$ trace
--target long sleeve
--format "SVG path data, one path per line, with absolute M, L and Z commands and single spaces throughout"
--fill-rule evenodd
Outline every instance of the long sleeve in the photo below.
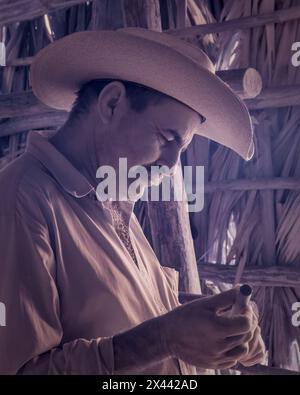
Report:
M 0 374 L 112 374 L 113 368 L 113 357 L 112 338 L 101 338 L 89 340 L 83 339 L 77 339 L 68 343 L 62 344 L 63 331 L 60 320 L 60 308 L 59 293 L 55 282 L 56 268 L 55 256 L 49 244 L 47 233 L 42 225 L 27 213 L 8 215 L 2 212 L 0 218 L 0 301 L 6 305 L 6 326 L 0 328 Z

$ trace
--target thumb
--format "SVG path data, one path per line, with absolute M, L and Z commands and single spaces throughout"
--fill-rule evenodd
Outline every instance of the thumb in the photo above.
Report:
M 205 300 L 207 308 L 214 311 L 219 311 L 217 310 L 229 308 L 235 303 L 237 295 L 239 291 L 239 287 L 235 287 L 228 291 L 223 292 L 217 295 L 209 297 Z

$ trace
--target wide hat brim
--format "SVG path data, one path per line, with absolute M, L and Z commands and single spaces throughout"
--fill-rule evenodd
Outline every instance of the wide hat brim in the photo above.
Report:
M 214 66 L 204 52 L 196 47 L 168 34 L 156 32 L 138 28 L 130 28 L 113 31 L 86 31 L 74 33 L 54 42 L 41 50 L 35 57 L 30 69 L 30 81 L 34 94 L 45 104 L 56 109 L 70 111 L 76 98 L 76 93 L 84 83 L 94 79 L 114 79 L 132 81 L 150 87 L 167 95 L 181 102 L 205 117 L 206 121 L 199 128 L 197 133 L 234 150 L 246 160 L 250 160 L 254 154 L 253 127 L 249 113 L 245 105 L 233 91 L 219 78 L 214 73 Z

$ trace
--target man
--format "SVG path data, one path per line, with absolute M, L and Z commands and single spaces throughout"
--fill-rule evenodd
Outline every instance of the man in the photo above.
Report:
M 0 226 L 1 260 L 0 299 L 6 306 L 7 324 L 0 332 L 0 372 L 11 374 L 108 374 L 131 373 L 156 374 L 194 374 L 195 366 L 215 369 L 232 367 L 238 362 L 248 365 L 260 362 L 265 354 L 256 317 L 251 307 L 247 307 L 237 316 L 230 317 L 223 313 L 234 304 L 238 289 L 234 289 L 216 296 L 193 300 L 183 305 L 179 304 L 176 272 L 161 266 L 147 241 L 133 212 L 134 201 L 100 202 L 95 193 L 98 182 L 96 175 L 99 166 L 110 166 L 118 172 L 118 162 L 120 157 L 128 159 L 128 167 L 143 165 L 149 170 L 152 165 L 165 165 L 172 169 L 178 163 L 180 154 L 190 143 L 195 133 L 205 135 L 234 149 L 248 160 L 253 154 L 252 129 L 249 115 L 244 105 L 213 73 L 213 67 L 206 55 L 198 49 L 169 36 L 140 29 L 128 29 L 115 32 L 84 32 L 72 34 L 50 45 L 38 54 L 31 68 L 30 78 L 34 92 L 44 103 L 59 109 L 71 111 L 68 121 L 57 133 L 47 136 L 34 132 L 29 135 L 26 153 L 1 172 Z

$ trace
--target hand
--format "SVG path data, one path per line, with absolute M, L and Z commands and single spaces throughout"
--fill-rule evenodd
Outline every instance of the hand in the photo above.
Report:
M 233 367 L 239 361 L 246 357 L 249 352 L 249 348 L 248 343 L 253 339 L 257 324 L 257 320 L 251 308 L 245 308 L 243 315 L 232 317 L 222 316 L 221 312 L 230 308 L 235 303 L 238 287 L 215 296 L 208 297 L 190 302 L 177 308 L 161 317 L 161 325 L 162 335 L 165 340 L 170 355 L 181 359 L 190 364 L 201 368 L 222 369 Z
M 246 356 L 240 359 L 239 362 L 246 367 L 254 365 L 259 363 L 263 363 L 265 361 L 266 355 L 266 351 L 264 342 L 261 336 L 261 331 L 259 326 L 257 326 L 255 330 L 252 338 L 248 343 L 248 348 L 249 350 Z

